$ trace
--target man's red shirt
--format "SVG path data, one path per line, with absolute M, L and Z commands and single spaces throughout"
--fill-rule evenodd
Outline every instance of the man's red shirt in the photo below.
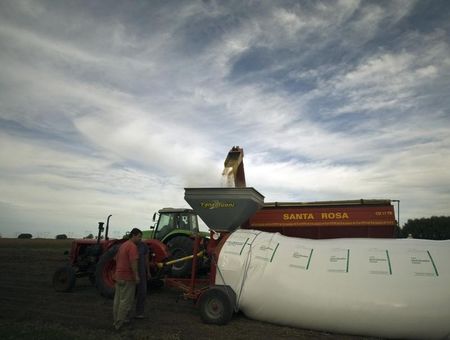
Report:
M 116 255 L 116 263 L 115 280 L 135 281 L 136 280 L 134 272 L 132 270 L 131 264 L 135 261 L 137 261 L 139 257 L 138 250 L 136 244 L 129 240 L 121 245 Z

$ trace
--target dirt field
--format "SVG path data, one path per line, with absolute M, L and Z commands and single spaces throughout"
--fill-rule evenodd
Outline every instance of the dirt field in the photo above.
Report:
M 2 339 L 174 339 L 329 339 L 370 339 L 361 337 L 339 335 L 280 326 L 248 319 L 243 314 L 237 314 L 227 326 L 215 326 L 203 324 L 193 303 L 179 298 L 180 294 L 176 290 L 162 289 L 150 292 L 147 299 L 146 319 L 134 321 L 129 330 L 125 330 L 118 334 L 112 329 L 112 301 L 101 297 L 87 279 L 78 279 L 74 292 L 68 293 L 55 293 L 52 287 L 51 281 L 54 270 L 66 263 L 66 257 L 63 252 L 69 249 L 70 241 L 56 240 L 34 240 L 0 239 L 0 334 Z

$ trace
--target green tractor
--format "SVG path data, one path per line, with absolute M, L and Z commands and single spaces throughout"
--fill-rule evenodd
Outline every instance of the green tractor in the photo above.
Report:
M 197 232 L 201 238 L 209 238 L 209 232 L 199 232 L 198 218 L 192 209 L 163 208 L 153 215 L 153 221 L 157 223 L 148 230 L 143 230 L 143 239 L 156 239 L 167 245 L 172 259 L 178 259 L 193 254 L 194 238 Z M 186 277 L 190 275 L 192 266 L 192 261 L 184 261 L 173 264 L 171 268 L 171 277 Z M 157 214 L 160 217 L 157 219 Z

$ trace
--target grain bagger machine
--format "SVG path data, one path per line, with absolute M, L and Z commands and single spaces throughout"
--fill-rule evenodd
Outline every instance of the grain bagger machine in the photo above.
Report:
M 197 236 L 194 246 L 192 270 L 190 278 L 165 278 L 165 284 L 183 290 L 185 298 L 194 299 L 199 307 L 202 320 L 206 323 L 215 324 L 225 324 L 230 320 L 235 309 L 236 301 L 236 294 L 229 286 L 216 284 L 216 277 L 221 274 L 217 266 L 221 247 L 232 232 L 245 222 L 248 218 L 263 206 L 264 198 L 260 193 L 253 188 L 185 188 L 185 199 L 194 210 L 210 228 L 210 237 L 206 244 L 201 245 L 206 239 Z M 206 277 L 197 277 L 197 268 L 198 258 L 203 256 L 209 260 L 210 268 Z M 169 262 L 160 266 L 171 264 Z
M 221 247 L 231 233 L 247 221 L 249 217 L 262 207 L 264 203 L 264 197 L 252 187 L 244 188 L 185 188 L 185 200 L 192 206 L 193 210 L 210 228 L 210 236 L 206 237 L 197 230 L 193 230 L 194 239 L 192 252 L 188 255 L 175 259 L 169 248 L 161 241 L 157 239 L 150 239 L 142 240 L 150 247 L 150 266 L 153 280 L 157 282 L 163 280 L 166 286 L 180 289 L 186 299 L 191 299 L 198 304 L 203 322 L 214 324 L 225 324 L 230 320 L 235 309 L 236 299 L 235 293 L 229 286 L 222 284 L 216 284 L 216 275 L 221 273 L 216 266 Z M 56 291 L 63 292 L 71 291 L 74 287 L 76 278 L 88 276 L 103 296 L 111 298 L 114 294 L 114 285 L 115 255 L 120 245 L 125 240 L 109 239 L 107 232 L 109 225 L 109 215 L 105 236 L 102 237 L 104 223 L 99 222 L 99 233 L 96 240 L 77 240 L 73 241 L 68 265 L 57 269 L 53 278 L 53 284 Z M 189 263 L 190 272 L 188 277 L 177 275 L 171 275 L 172 268 L 179 268 L 184 263 Z

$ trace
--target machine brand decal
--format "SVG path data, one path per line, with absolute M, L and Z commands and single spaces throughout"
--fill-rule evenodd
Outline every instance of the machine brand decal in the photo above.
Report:
M 379 216 L 393 216 L 393 212 L 391 211 L 378 211 L 374 213 L 376 214 L 374 215 Z
M 228 202 L 224 201 L 214 200 L 215 201 L 210 201 L 200 202 L 200 206 L 203 208 L 208 209 L 214 209 L 229 208 L 233 208 L 235 207 L 235 203 L 233 202 Z
M 323 212 L 325 213 L 321 213 L 321 218 L 324 219 L 349 219 L 349 217 L 347 213 L 345 212 Z
M 279 246 L 278 242 L 275 247 L 271 247 L 269 242 L 269 245 L 262 245 L 255 249 L 257 254 L 255 258 L 265 261 L 270 262 L 272 262 Z
M 329 264 L 328 272 L 343 273 L 349 273 L 349 269 L 350 249 L 346 249 L 334 248 L 336 249 L 332 249 L 331 254 L 329 260 Z
M 389 252 L 387 249 L 372 248 L 368 250 L 368 269 L 370 274 L 383 275 L 392 275 L 392 270 Z
M 326 220 L 338 220 L 349 219 L 349 214 L 346 212 L 323 212 L 318 215 L 317 219 Z M 287 221 L 288 220 L 315 220 L 316 216 L 312 213 L 284 213 L 283 216 L 283 220 Z
M 433 259 L 429 250 L 415 249 L 408 250 L 409 254 L 410 262 L 410 267 L 412 272 L 414 276 L 435 277 L 439 277 L 439 273 L 436 264 Z
M 226 249 L 224 252 L 230 254 L 241 255 L 243 251 L 243 250 L 248 243 L 247 243 L 249 239 L 248 237 L 244 242 L 244 239 L 239 237 L 237 240 L 227 240 L 226 245 Z
M 301 246 L 302 247 L 298 247 L 292 254 L 292 257 L 291 262 L 289 265 L 289 267 L 297 268 L 305 270 L 309 269 L 312 256 L 313 252 L 313 250 L 314 249 Z
M 311 220 L 315 219 L 313 214 L 311 213 L 284 213 L 283 216 L 283 220 Z

